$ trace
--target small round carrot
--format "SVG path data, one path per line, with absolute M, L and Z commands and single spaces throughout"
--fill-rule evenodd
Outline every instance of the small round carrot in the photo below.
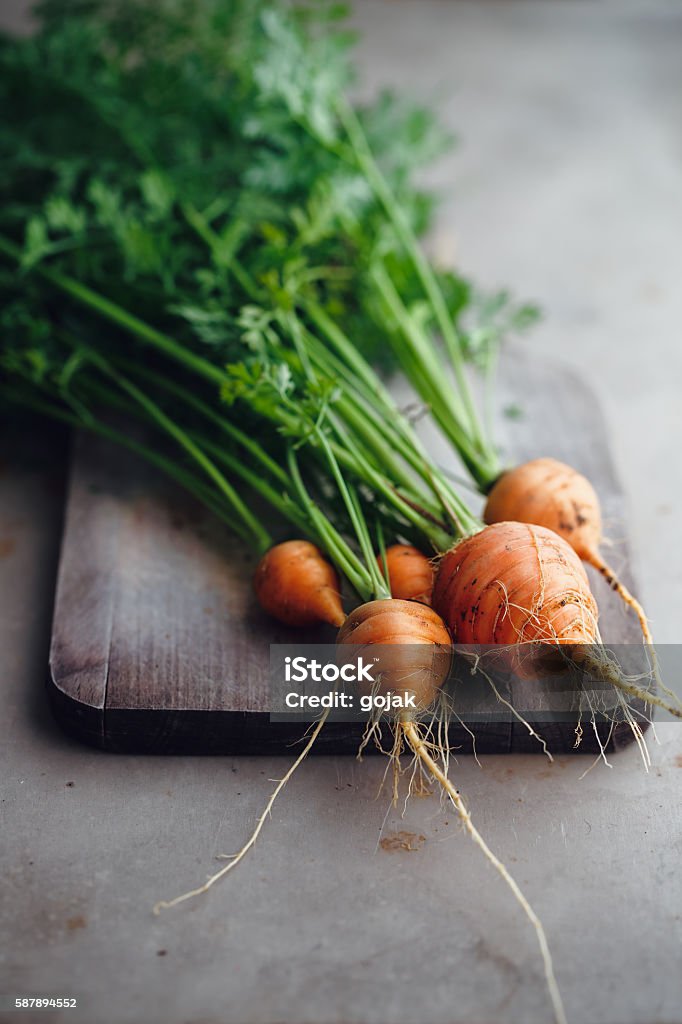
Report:
M 601 556 L 599 549 L 602 542 L 602 517 L 598 497 L 588 479 L 571 467 L 553 458 L 538 458 L 516 467 L 502 475 L 490 491 L 484 513 L 485 523 L 492 524 L 512 520 L 546 527 L 556 532 L 568 542 L 582 560 L 593 566 L 606 580 L 608 584 L 637 615 L 645 642 L 650 645 L 654 642 L 642 607 Z
M 384 693 L 390 691 L 397 695 L 413 694 L 418 708 L 425 709 L 433 704 L 449 672 L 452 655 L 450 634 L 443 620 L 429 607 L 410 600 L 380 599 L 363 604 L 350 613 L 337 635 L 337 643 L 382 648 L 379 654 L 379 675 L 377 679 L 377 692 Z M 395 646 L 395 651 L 382 649 Z
M 489 526 L 460 542 L 442 558 L 434 585 L 433 606 L 442 616 L 457 643 L 483 645 L 512 645 L 527 642 L 546 642 L 571 645 L 596 643 L 598 611 L 584 567 L 574 551 L 560 536 L 546 528 L 517 522 L 503 522 Z
M 455 644 L 484 646 L 499 645 L 506 650 L 515 670 L 526 674 L 563 661 L 550 654 L 550 646 L 561 646 L 569 658 L 599 679 L 648 704 L 660 707 L 682 719 L 682 701 L 657 679 L 657 683 L 670 700 L 640 685 L 624 674 L 602 646 L 598 629 L 598 611 L 584 567 L 573 548 L 560 536 L 547 528 L 518 522 L 502 522 L 491 525 L 459 542 L 441 560 L 433 589 L 433 605 L 451 631 Z
M 389 587 L 393 598 L 400 600 L 410 600 L 430 605 L 433 584 L 434 570 L 431 560 L 414 546 L 403 544 L 393 544 L 386 549 L 386 568 L 382 556 L 376 558 L 383 576 L 387 566 Z
M 254 574 L 254 587 L 259 602 L 263 609 L 279 621 L 287 625 L 300 627 L 326 623 L 338 627 L 345 621 L 345 614 L 341 603 L 339 578 L 334 568 L 315 545 L 306 540 L 291 540 L 273 546 L 260 560 Z

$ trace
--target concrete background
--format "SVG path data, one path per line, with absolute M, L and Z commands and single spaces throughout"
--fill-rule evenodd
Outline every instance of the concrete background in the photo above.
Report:
M 47 1018 L 101 1024 L 484 1024 L 539 1024 L 550 1019 L 534 937 L 510 896 L 436 799 L 411 801 L 403 818 L 389 811 L 384 834 L 404 830 L 425 838 L 415 853 L 376 852 L 387 799 L 374 800 L 383 764 L 319 758 L 305 766 L 279 803 L 253 856 L 210 898 L 153 918 L 150 904 L 198 883 L 211 868 L 213 855 L 240 847 L 283 761 L 109 757 L 73 744 L 54 729 L 42 693 L 60 523 L 60 443 L 50 432 L 18 447 L 9 438 L 0 483 L 0 672 L 5 708 L 0 763 L 2 864 L 0 994 L 78 996 L 80 1008 Z M 434 243 L 488 285 L 502 284 L 543 304 L 548 319 L 527 343 L 588 372 L 608 415 L 613 446 L 630 502 L 632 532 L 643 592 L 659 642 L 677 643 L 682 554 L 674 526 L 680 503 L 679 469 L 682 294 L 680 288 L 682 7 L 676 3 L 504 2 L 370 2 L 356 4 L 366 89 L 392 83 L 436 103 L 463 141 L 459 151 L 432 172 L 447 197 Z M 661 728 L 654 769 L 647 776 L 633 749 L 579 778 L 588 765 L 583 759 L 493 758 L 452 767 L 481 830 L 518 878 L 546 925 L 570 1019 L 575 1024 L 682 1023 L 681 733 L 671 724 Z M 7 19 L 19 4 L 0 4 Z
M 679 642 L 677 616 L 669 613 L 678 602 L 682 580 L 682 543 L 673 526 L 680 495 L 679 451 L 682 438 L 682 408 L 677 387 L 682 380 L 682 111 L 682 9 L 679 3 L 556 2 L 405 2 L 357 3 L 364 84 L 369 92 L 388 83 L 435 105 L 460 140 L 459 148 L 428 175 L 445 200 L 434 244 L 442 258 L 453 259 L 485 286 L 501 286 L 540 302 L 546 321 L 528 337 L 528 348 L 563 358 L 590 377 L 610 421 L 612 446 L 630 502 L 632 532 L 643 594 L 658 642 Z

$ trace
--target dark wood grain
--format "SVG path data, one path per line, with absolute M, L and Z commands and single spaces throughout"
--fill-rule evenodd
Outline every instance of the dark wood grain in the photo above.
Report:
M 55 713 L 67 730 L 108 750 L 163 752 L 269 752 L 281 750 L 301 736 L 301 723 L 270 723 L 268 696 L 269 646 L 274 643 L 320 641 L 319 633 L 306 636 L 278 626 L 258 611 L 251 592 L 252 557 L 227 529 L 183 493 L 131 455 L 87 434 L 75 439 L 52 636 L 49 689 Z M 509 350 L 501 379 L 501 410 L 512 400 L 523 407 L 521 418 L 501 417 L 498 430 L 509 463 L 547 453 L 569 461 L 596 482 L 608 522 L 621 541 L 616 560 L 630 584 L 622 519 L 622 496 L 609 454 L 604 424 L 598 406 L 581 381 L 545 363 L 528 363 L 519 350 Z M 474 726 L 478 751 L 499 753 L 540 748 L 522 724 L 494 721 L 499 707 L 491 697 L 490 720 Z M 602 633 L 612 642 L 625 643 L 637 639 L 637 629 L 598 577 L 592 579 L 601 610 Z M 316 744 L 317 752 L 356 752 L 360 726 L 329 723 Z M 574 721 L 545 723 L 542 730 L 554 751 L 573 749 Z M 471 750 L 471 736 L 456 723 L 451 728 L 451 741 L 465 751 Z M 630 733 L 618 727 L 610 746 L 626 742 Z M 586 736 L 582 749 L 590 753 L 597 747 L 593 735 Z

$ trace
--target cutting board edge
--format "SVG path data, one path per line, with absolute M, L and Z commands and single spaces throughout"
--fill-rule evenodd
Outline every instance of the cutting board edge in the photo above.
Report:
M 62 689 L 50 673 L 47 681 L 49 701 L 53 715 L 66 734 L 79 741 L 108 753 L 123 754 L 194 756 L 289 755 L 306 734 L 309 725 L 301 722 L 269 724 L 267 738 L 262 731 L 262 721 L 270 719 L 267 712 L 252 713 L 210 710 L 188 710 L 162 712 L 148 709 L 104 709 L 77 700 Z M 529 734 L 525 726 L 494 722 L 473 727 L 477 754 L 506 756 L 511 753 L 542 753 L 541 744 Z M 356 754 L 364 729 L 363 724 L 330 723 L 320 735 L 315 751 L 317 755 L 343 756 Z M 554 755 L 595 755 L 601 749 L 593 736 L 575 749 L 574 722 L 553 723 L 550 745 Z M 596 728 L 605 753 L 615 753 L 631 744 L 634 739 L 627 723 L 620 723 L 611 731 L 608 723 L 599 723 Z M 471 755 L 474 751 L 470 732 L 454 722 L 449 729 L 449 742 L 458 755 Z M 198 750 L 196 740 L 198 724 L 204 739 L 204 748 Z M 366 750 L 370 754 L 379 752 L 371 745 Z

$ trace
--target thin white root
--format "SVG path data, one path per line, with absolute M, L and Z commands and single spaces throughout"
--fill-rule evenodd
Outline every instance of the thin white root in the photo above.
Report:
M 274 789 L 249 839 L 237 854 L 231 855 L 220 855 L 224 858 L 228 856 L 231 862 L 209 878 L 204 884 L 169 901 L 162 900 L 157 902 L 153 908 L 153 914 L 158 915 L 162 909 L 168 909 L 192 898 L 206 893 L 215 883 L 236 867 L 246 854 L 254 845 L 277 798 L 288 782 L 310 751 L 323 727 L 329 714 L 329 709 L 324 712 L 314 727 L 304 748 Z
M 599 657 L 587 653 L 587 648 L 583 648 L 579 658 L 574 659 L 580 666 L 586 668 L 598 679 L 611 684 L 629 695 L 642 701 L 643 703 L 659 707 L 675 717 L 682 719 L 682 705 L 676 695 L 663 686 L 663 689 L 673 697 L 679 706 L 674 705 L 666 701 L 657 694 L 626 679 L 619 670 L 617 665 L 604 657 Z
M 490 675 L 477 665 L 476 671 L 480 671 L 484 675 L 492 689 L 498 701 L 508 708 L 512 714 L 528 731 L 530 736 L 532 737 L 541 745 L 543 752 L 551 763 L 555 762 L 553 756 L 547 745 L 545 739 L 538 733 L 537 733 L 528 720 L 519 713 L 510 701 L 503 697 Z
M 652 665 L 652 674 L 657 688 L 673 700 L 682 709 L 682 703 L 680 697 L 663 683 L 659 669 L 657 655 L 652 635 L 644 609 L 640 603 L 620 580 L 614 570 L 604 560 L 598 552 L 591 551 L 588 555 L 587 560 L 604 578 L 611 588 L 636 615 L 641 629 L 644 643 L 650 654 Z M 663 702 L 659 706 L 673 714 L 678 714 Z
M 462 728 L 470 735 L 472 743 L 472 755 L 477 767 L 482 768 L 482 766 L 477 753 L 476 740 L 476 736 L 474 732 L 457 713 L 453 708 L 452 713 Z
M 589 551 L 586 558 L 587 562 L 601 574 L 610 588 L 620 597 L 627 606 L 631 608 L 638 620 L 645 645 L 653 650 L 654 646 L 652 636 L 646 615 L 640 602 L 633 596 L 625 585 L 620 580 L 616 572 L 605 561 L 597 551 Z
M 540 920 L 509 871 L 491 850 L 472 822 L 470 815 L 454 785 L 429 753 L 424 743 L 418 727 L 413 721 L 407 720 L 400 723 L 400 727 L 405 736 L 407 743 L 448 795 L 459 815 L 469 835 L 482 851 L 487 860 L 493 865 L 512 891 L 519 904 L 535 929 L 542 957 L 546 982 L 555 1017 L 557 1024 L 566 1024 L 566 1017 L 562 1000 L 555 977 L 552 959 L 544 929 Z
M 648 772 L 651 765 L 651 758 L 643 731 L 639 723 L 634 716 L 630 707 L 622 694 L 620 692 L 618 695 L 624 718 L 629 726 L 641 756 L 645 772 Z
M 595 766 L 601 762 L 603 754 L 600 752 L 591 763 L 587 769 L 579 776 L 578 781 L 582 781 L 593 769 Z M 615 727 L 615 722 L 611 722 L 609 734 L 608 735 L 604 746 L 607 747 L 611 739 L 612 734 Z M 611 765 L 606 761 L 607 767 L 611 767 Z
M 582 741 L 583 736 L 584 732 L 582 722 L 582 708 L 579 708 L 579 714 L 578 721 L 575 728 L 575 741 L 573 749 L 578 749 Z
M 606 753 L 606 749 L 608 746 L 608 740 L 605 745 L 601 739 L 597 725 L 596 718 L 596 714 L 588 692 L 586 690 L 585 695 L 590 711 L 590 722 L 599 750 L 597 761 L 603 760 L 605 766 L 612 769 L 612 765 L 608 760 Z M 613 730 L 613 723 L 608 735 L 610 740 Z

